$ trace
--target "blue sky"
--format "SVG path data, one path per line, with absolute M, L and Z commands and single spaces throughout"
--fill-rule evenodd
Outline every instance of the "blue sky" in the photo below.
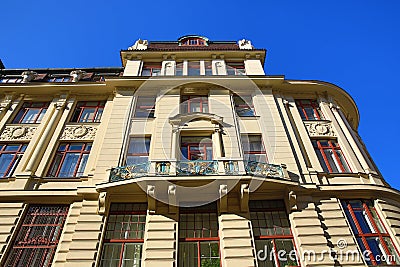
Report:
M 201 1 L 130 1 L 126 0 L 102 1 L 48 1 L 42 0 L 28 1 L 3 0 L 1 4 L 2 30 L 0 36 L 0 57 L 7 68 L 103 67 L 120 66 L 119 51 L 131 46 L 137 38 L 152 40 L 175 40 L 182 35 L 191 34 L 203 35 L 213 40 L 238 40 L 244 38 L 250 39 L 256 48 L 267 48 L 266 74 L 284 74 L 287 79 L 314 79 L 335 83 L 349 92 L 357 103 L 361 116 L 359 132 L 376 163 L 386 179 L 393 187 L 400 189 L 400 178 L 396 172 L 400 159 L 396 144 L 400 129 L 400 110 L 396 103 L 400 98 L 400 88 L 396 81 L 400 68 L 400 15 L 400 1 L 391 0 L 379 1 L 359 0 L 315 1 L 230 1 L 222 2 L 205 0 Z

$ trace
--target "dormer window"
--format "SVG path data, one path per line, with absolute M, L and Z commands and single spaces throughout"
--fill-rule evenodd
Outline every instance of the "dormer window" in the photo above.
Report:
M 208 44 L 208 39 L 204 37 L 198 36 L 186 36 L 184 37 L 183 37 L 178 40 L 180 46 L 207 46 Z

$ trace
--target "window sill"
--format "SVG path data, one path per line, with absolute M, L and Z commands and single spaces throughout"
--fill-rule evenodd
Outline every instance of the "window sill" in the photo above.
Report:
M 146 120 L 151 119 L 149 120 L 153 120 L 157 117 L 133 117 L 132 120 L 138 120 L 143 121 L 141 120 Z
M 63 182 L 67 181 L 70 182 L 77 182 L 86 181 L 88 180 L 88 176 L 82 176 L 78 177 L 36 177 L 33 179 L 37 180 L 46 181 Z
M 241 119 L 248 120 L 257 119 L 261 117 L 257 115 L 251 116 L 239 116 L 239 115 L 237 116 Z

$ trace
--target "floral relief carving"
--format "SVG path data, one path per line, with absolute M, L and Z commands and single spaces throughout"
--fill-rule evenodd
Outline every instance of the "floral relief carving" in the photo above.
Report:
M 330 122 L 324 122 L 316 121 L 312 122 L 308 121 L 310 122 L 305 122 L 305 125 L 307 129 L 309 136 L 313 136 L 311 137 L 318 136 L 322 136 L 335 137 L 336 135 L 336 133 L 334 131 Z
M 10 125 L 5 127 L 0 136 L 0 140 L 28 140 L 32 139 L 33 136 L 37 129 L 37 127 L 35 126 L 12 126 Z
M 95 137 L 97 131 L 97 127 L 88 125 L 66 125 L 60 139 L 63 140 L 93 140 Z

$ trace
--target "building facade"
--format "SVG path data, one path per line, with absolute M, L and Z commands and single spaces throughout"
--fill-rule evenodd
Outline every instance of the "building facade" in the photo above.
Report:
M 121 51 L 122 68 L 44 69 L 0 69 L 0 266 L 211 266 L 400 266 L 400 192 L 387 185 L 357 133 L 359 118 L 357 107 L 349 94 L 336 85 L 323 81 L 289 80 L 280 75 L 266 75 L 263 67 L 267 51 L 254 48 L 250 41 L 211 41 L 203 36 L 183 36 L 176 41 L 154 42 L 139 39 L 131 48 Z

